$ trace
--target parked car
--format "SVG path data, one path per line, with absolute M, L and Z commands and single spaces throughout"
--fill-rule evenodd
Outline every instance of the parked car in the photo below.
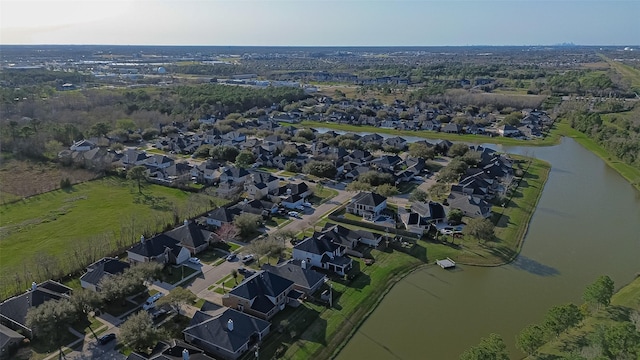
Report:
M 246 277 L 251 275 L 255 273 L 255 271 L 245 268 L 239 268 L 238 271 L 240 274 Z
M 301 205 L 297 206 L 295 208 L 300 211 L 304 211 L 305 209 L 305 207 Z
M 243 256 L 241 261 L 246 264 L 247 263 L 252 262 L 250 261 L 254 260 L 254 256 L 253 254 L 250 254 Z
M 193 263 L 194 264 L 200 264 L 200 262 L 199 258 L 195 257 L 191 257 L 190 259 L 189 257 L 189 262 Z
M 155 303 L 158 299 L 164 295 L 163 293 L 159 292 L 155 294 L 147 299 L 147 300 L 143 305 L 143 310 L 147 311 L 155 307 Z
M 164 308 L 159 308 L 161 309 L 157 309 L 153 311 L 152 311 L 150 315 L 151 315 L 153 319 L 155 319 L 162 315 L 167 313 L 168 311 L 168 310 Z
M 295 218 L 299 217 L 299 213 L 294 211 L 290 211 L 289 213 L 288 211 L 288 215 L 292 217 L 297 217 Z
M 233 254 L 228 255 L 226 258 L 227 261 L 232 261 L 236 259 L 237 257 L 237 255 L 232 253 Z
M 304 202 L 303 205 L 303 206 L 308 207 L 312 207 L 312 204 L 308 202 Z
M 98 344 L 103 345 L 104 345 L 116 339 L 116 335 L 113 333 L 111 333 L 98 338 Z

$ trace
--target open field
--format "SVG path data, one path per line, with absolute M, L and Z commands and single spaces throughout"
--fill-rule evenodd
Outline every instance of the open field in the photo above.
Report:
M 429 131 L 414 131 L 387 129 L 370 126 L 360 126 L 325 122 L 303 121 L 302 123 L 292 125 L 296 127 L 306 127 L 327 128 L 350 132 L 363 132 L 391 134 L 398 136 L 411 136 L 432 139 L 469 142 L 478 143 L 490 143 L 519 146 L 550 146 L 558 143 L 560 139 L 560 134 L 556 131 L 552 130 L 544 139 L 530 140 L 520 140 L 507 137 L 492 137 L 481 135 L 463 135 Z
M 97 173 L 83 169 L 59 166 L 58 164 L 41 162 L 11 159 L 3 159 L 0 166 L 0 182 L 2 191 L 0 194 L 0 203 L 4 204 L 10 202 L 26 197 L 54 190 L 60 188 L 60 181 L 67 178 L 74 184 L 94 179 L 99 175 Z
M 603 56 L 601 57 L 606 60 L 610 67 L 614 69 L 625 78 L 629 80 L 632 88 L 640 89 L 640 71 L 630 66 L 624 64 L 620 62 L 612 60 Z
M 119 178 L 106 178 L 77 185 L 70 191 L 57 190 L 29 198 L 19 202 L 0 207 L 0 263 L 2 267 L 0 282 L 0 295 L 7 295 L 16 284 L 15 275 L 24 276 L 24 281 L 40 280 L 60 274 L 51 270 L 57 266 L 64 274 L 78 269 L 78 257 L 73 255 L 81 252 L 89 258 L 103 256 L 121 246 L 131 245 L 142 233 L 150 235 L 160 231 L 168 224 L 173 223 L 174 212 L 179 210 L 183 216 L 190 193 L 175 189 L 156 185 L 146 185 L 143 189 L 143 194 L 139 194 L 133 183 Z
M 539 349 L 539 354 L 535 357 L 529 357 L 526 359 L 555 359 L 566 358 L 572 354 L 580 351 L 580 344 L 584 344 L 585 340 L 593 333 L 598 325 L 612 325 L 625 319 L 623 315 L 621 320 L 621 314 L 631 314 L 633 311 L 640 312 L 640 276 L 634 280 L 634 281 L 620 289 L 612 298 L 611 305 L 607 308 L 603 308 L 596 310 L 582 322 L 579 327 L 573 328 L 548 342 Z

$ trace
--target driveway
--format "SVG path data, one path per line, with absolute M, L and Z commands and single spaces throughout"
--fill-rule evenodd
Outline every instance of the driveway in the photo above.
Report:
M 295 219 L 290 223 L 275 231 L 281 231 L 286 230 L 298 233 L 306 229 L 311 228 L 323 217 L 338 207 L 352 198 L 354 194 L 346 191 L 333 188 L 334 190 L 338 191 L 338 195 L 337 195 L 324 203 L 312 209 L 312 211 L 308 209 L 300 213 L 301 217 L 300 219 Z
M 197 296 L 206 300 L 218 302 L 219 298 L 219 295 L 208 289 L 218 281 L 230 274 L 233 269 L 237 269 L 243 266 L 242 262 L 238 259 L 231 261 L 226 261 L 215 267 L 207 264 L 202 264 L 202 274 L 195 277 L 192 283 L 184 287 L 192 292 Z
M 92 335 L 85 337 L 82 352 L 74 351 L 71 353 L 66 355 L 67 359 L 82 360 L 96 359 L 109 360 L 122 360 L 127 357 L 114 349 L 117 344 L 117 340 L 104 345 L 99 345 Z M 116 337 L 118 334 L 118 328 L 112 328 L 98 336 L 101 336 L 110 333 L 116 333 Z

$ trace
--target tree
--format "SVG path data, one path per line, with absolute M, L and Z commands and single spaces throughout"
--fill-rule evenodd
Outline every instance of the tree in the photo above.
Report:
M 410 143 L 408 153 L 413 157 L 422 158 L 428 160 L 434 159 L 435 155 L 435 150 L 431 147 L 424 143 Z
M 136 129 L 136 125 L 134 121 L 132 119 L 124 118 L 116 121 L 116 128 L 128 131 L 133 131 Z
M 298 149 L 293 145 L 286 145 L 282 150 L 280 154 L 281 156 L 290 158 L 298 155 Z
M 596 304 L 599 310 L 600 305 L 607 306 L 610 304 L 611 297 L 613 296 L 615 289 L 613 280 L 609 276 L 603 275 L 598 278 L 594 283 L 587 286 L 583 294 L 583 298 L 587 303 L 592 304 Z
M 428 192 L 431 199 L 436 200 L 440 200 L 445 199 L 449 192 L 449 187 L 448 187 L 444 184 L 440 183 L 436 183 L 429 188 Z
M 543 328 L 536 324 L 532 324 L 524 328 L 516 337 L 516 346 L 521 350 L 530 356 L 535 355 L 539 347 L 545 343 L 545 332 Z
M 237 278 L 239 274 L 238 273 L 237 269 L 233 269 L 231 272 L 232 277 L 233 277 L 236 284 L 237 286 Z
M 239 229 L 232 223 L 225 223 L 216 230 L 216 233 L 220 239 L 222 241 L 226 242 L 231 241 L 236 239 L 240 233 Z
M 398 194 L 398 190 L 395 186 L 388 184 L 381 184 L 383 185 L 379 185 L 376 189 L 376 192 L 381 195 L 389 197 Z
M 303 172 L 316 176 L 320 177 L 331 178 L 335 178 L 337 170 L 335 166 L 332 162 L 324 161 L 311 161 L 303 167 Z
M 88 289 L 80 288 L 82 289 L 74 290 L 70 298 L 70 302 L 74 307 L 77 314 L 81 314 L 86 315 L 91 311 L 97 308 L 102 304 L 102 300 L 100 296 L 97 292 Z
M 416 189 L 412 191 L 410 195 L 409 200 L 413 202 L 425 202 L 428 198 L 428 194 L 424 191 L 418 188 L 416 188 Z
M 373 190 L 373 186 L 372 186 L 368 183 L 360 181 L 353 181 L 347 185 L 345 189 L 348 191 L 352 191 L 356 192 L 363 191 L 371 191 Z
M 97 137 L 106 136 L 107 133 L 111 130 L 111 126 L 107 123 L 103 122 L 98 122 L 91 126 L 90 130 L 89 131 L 90 134 Z
M 236 166 L 241 168 L 245 168 L 249 166 L 255 162 L 255 157 L 253 153 L 247 150 L 243 150 L 236 156 L 235 160 L 235 164 Z
M 570 303 L 568 304 L 555 306 L 550 309 L 547 313 L 544 320 L 544 327 L 553 333 L 557 336 L 562 332 L 578 324 L 582 320 L 583 316 L 579 309 L 575 304 Z
M 296 173 L 300 170 L 299 169 L 296 163 L 292 161 L 288 161 L 290 162 L 286 162 L 285 165 L 284 170 L 289 172 Z
M 482 218 L 472 218 L 468 223 L 463 230 L 463 235 L 469 235 L 473 236 L 477 239 L 485 242 L 488 241 L 493 240 L 495 236 L 494 231 L 494 226 L 492 222 L 488 219 Z
M 142 194 L 141 188 L 142 190 L 142 181 L 146 180 L 146 169 L 145 167 L 140 165 L 141 166 L 135 166 L 128 171 L 127 175 L 127 179 L 132 180 L 137 182 L 137 186 L 140 194 L 141 192 Z
M 461 143 L 455 143 L 449 148 L 448 152 L 448 156 L 453 157 L 461 157 L 466 154 L 469 150 L 469 146 L 467 144 Z
M 458 209 L 451 209 L 447 215 L 447 219 L 450 224 L 455 225 L 456 225 L 461 223 L 463 216 L 463 212 Z
M 503 339 L 497 334 L 490 334 L 488 338 L 483 338 L 478 345 L 467 350 L 460 356 L 460 360 L 509 360 L 509 357 L 506 346 Z
M 49 300 L 36 307 L 31 307 L 27 312 L 26 321 L 26 325 L 32 329 L 34 336 L 39 338 L 51 345 L 62 346 L 61 342 L 69 326 L 78 319 L 76 309 L 70 301 L 66 299 Z
M 150 314 L 145 311 L 140 311 L 128 317 L 126 321 L 120 326 L 120 341 L 124 343 L 135 351 L 139 351 L 146 352 L 148 348 L 152 347 L 159 339 L 160 335 L 159 331 L 155 328 Z
M 234 224 L 239 231 L 241 237 L 246 238 L 255 232 L 256 232 L 260 224 L 261 216 L 249 213 L 242 213 L 234 218 Z
M 601 346 L 604 355 L 611 359 L 627 359 L 636 358 L 640 350 L 640 334 L 631 322 L 615 322 L 617 323 L 603 325 L 599 324 L 594 334 L 594 342 Z
M 196 295 L 189 290 L 179 286 L 173 289 L 166 295 L 157 300 L 156 306 L 169 305 L 176 313 L 180 314 L 182 306 L 186 304 L 190 304 L 194 303 L 197 299 Z

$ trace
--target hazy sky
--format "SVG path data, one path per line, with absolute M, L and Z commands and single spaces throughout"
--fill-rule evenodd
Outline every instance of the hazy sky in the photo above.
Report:
M 640 0 L 615 1 L 605 0 L 542 1 L 532 0 L 473 1 L 385 0 L 304 0 L 286 1 L 264 0 L 258 1 L 181 0 L 0 0 L 0 44 L 138 44 L 161 45 L 422 45 L 547 45 L 565 42 L 587 45 L 640 45 Z

